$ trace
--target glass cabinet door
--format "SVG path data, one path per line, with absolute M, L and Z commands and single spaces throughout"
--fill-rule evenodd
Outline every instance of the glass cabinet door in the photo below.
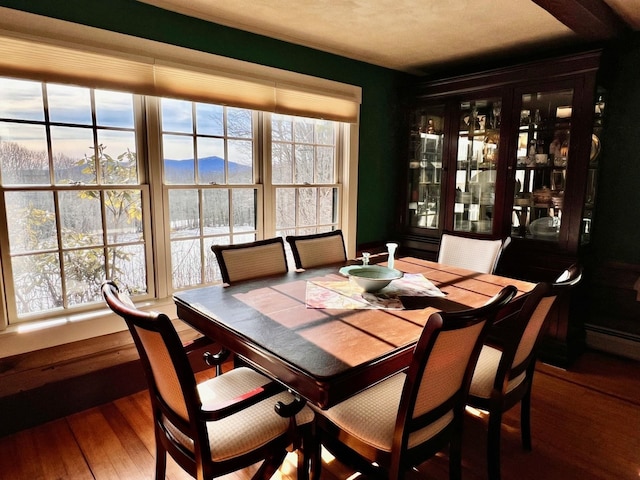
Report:
M 499 155 L 501 114 L 501 102 L 498 98 L 460 102 L 460 121 L 457 145 L 457 158 L 455 172 L 455 197 L 453 230 L 461 232 L 474 232 L 484 234 L 492 234 L 494 227 L 494 212 L 496 173 Z
M 443 160 L 444 122 L 445 106 L 435 106 L 416 111 L 414 126 L 411 133 L 411 143 L 409 153 L 409 181 L 408 222 L 410 227 L 415 227 L 437 231 L 440 227 L 441 188 Z
M 527 93 L 522 95 L 522 105 L 520 113 L 520 123 L 518 131 L 514 198 L 512 212 L 511 236 L 546 241 L 558 241 L 562 222 L 563 205 L 570 147 L 570 136 L 572 116 L 573 89 Z

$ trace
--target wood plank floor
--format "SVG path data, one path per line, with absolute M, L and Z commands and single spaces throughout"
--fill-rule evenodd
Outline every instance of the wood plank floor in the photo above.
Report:
M 502 469 L 504 480 L 613 480 L 638 479 L 640 475 L 640 363 L 587 351 L 569 371 L 539 364 L 534 382 L 532 408 L 533 452 L 524 452 L 521 448 L 519 434 L 519 407 L 515 407 L 503 418 Z M 154 443 L 149 400 L 145 391 L 27 430 L 0 439 L 0 478 L 4 480 L 71 480 L 152 479 L 154 470 Z M 485 480 L 485 435 L 486 419 L 469 415 L 465 424 L 463 478 L 467 480 Z M 409 479 L 444 480 L 448 478 L 446 453 L 424 463 Z M 327 455 L 324 459 L 323 480 L 354 479 L 363 477 Z M 295 456 L 290 453 L 275 479 L 295 480 Z M 167 478 L 173 480 L 190 478 L 173 462 L 169 460 Z M 227 480 L 248 479 L 254 468 L 223 477 Z

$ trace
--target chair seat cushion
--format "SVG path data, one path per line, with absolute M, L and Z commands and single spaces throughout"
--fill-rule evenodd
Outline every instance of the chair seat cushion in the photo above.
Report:
M 207 426 L 212 460 L 221 462 L 258 448 L 285 433 L 289 426 L 289 419 L 281 417 L 274 410 L 274 406 L 278 400 L 288 404 L 293 400 L 293 396 L 287 392 L 283 392 L 266 399 L 233 415 L 214 422 L 207 422 Z M 240 367 L 199 384 L 198 388 L 203 405 L 214 405 L 219 402 L 227 401 L 269 382 L 268 378 L 253 370 L 245 367 Z M 185 447 L 193 452 L 193 441 L 178 431 L 176 427 L 165 421 L 167 429 Z M 297 425 L 308 424 L 313 421 L 314 413 L 309 407 L 304 407 L 296 416 Z
M 358 439 L 380 450 L 391 452 L 393 436 L 403 387 L 406 377 L 405 373 L 399 373 L 374 386 L 367 389 L 327 410 L 318 412 L 343 430 Z M 441 418 L 424 428 L 410 435 L 409 442 L 410 448 L 431 438 L 447 426 L 453 420 L 453 412 L 450 411 Z
M 485 344 L 482 349 L 476 365 L 471 384 L 469 394 L 473 396 L 485 399 L 489 399 L 493 388 L 498 367 L 502 354 L 500 350 Z M 511 391 L 523 382 L 526 377 L 526 371 L 519 375 L 508 382 L 505 394 Z

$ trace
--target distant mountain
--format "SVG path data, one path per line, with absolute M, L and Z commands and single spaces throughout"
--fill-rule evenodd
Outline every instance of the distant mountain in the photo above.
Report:
M 50 181 L 48 168 L 40 170 L 23 170 L 4 172 L 3 180 L 7 184 L 45 184 Z M 167 158 L 164 162 L 166 178 L 174 182 L 193 182 L 193 159 L 176 160 Z M 199 174 L 205 178 L 221 178 L 224 170 L 224 159 L 216 156 L 201 158 L 199 162 Z M 83 172 L 85 166 L 76 165 L 71 167 L 62 169 L 56 169 L 56 181 L 65 184 L 76 182 L 90 182 L 94 181 Z M 240 176 L 245 178 L 250 176 L 253 167 L 229 162 L 229 177 Z
M 165 170 L 165 174 L 169 178 L 174 178 L 174 175 L 179 175 L 183 172 L 191 172 L 193 168 L 193 159 L 174 160 L 175 159 L 165 159 L 164 162 Z M 202 158 L 199 161 L 199 171 L 203 174 L 209 174 L 224 171 L 224 159 L 216 156 L 211 156 Z M 241 173 L 253 170 L 251 166 L 241 165 L 233 162 L 229 162 L 229 173 Z

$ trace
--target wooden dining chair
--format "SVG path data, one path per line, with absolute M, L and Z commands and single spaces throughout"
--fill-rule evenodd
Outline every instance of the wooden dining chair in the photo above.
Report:
M 314 234 L 294 236 L 287 236 L 286 240 L 290 245 L 297 269 L 304 269 L 336 263 L 345 262 L 347 259 L 343 235 L 341 229 L 328 232 Z
M 503 240 L 489 240 L 465 237 L 451 234 L 444 234 L 442 235 L 438 254 L 438 263 L 459 267 L 483 273 L 494 273 L 496 267 L 503 247 Z
M 121 292 L 113 281 L 105 281 L 102 286 L 102 292 L 107 305 L 126 322 L 140 356 L 151 396 L 156 446 L 156 480 L 165 479 L 167 453 L 188 473 L 199 480 L 215 478 L 263 461 L 253 478 L 269 479 L 279 467 L 289 448 L 299 448 L 298 457 L 299 478 L 306 478 L 310 463 L 304 449 L 310 448 L 310 431 L 314 415 L 312 410 L 286 391 L 277 383 L 249 368 L 238 368 L 198 384 L 189 362 L 188 356 L 169 317 L 163 313 L 145 312 L 137 309 L 126 294 Z
M 573 265 L 561 274 L 554 284 L 540 283 L 529 294 L 522 308 L 516 316 L 493 326 L 489 333 L 482 349 L 472 379 L 467 404 L 472 407 L 488 412 L 487 455 L 488 478 L 492 480 L 500 480 L 500 446 L 502 415 L 517 404 L 521 403 L 521 436 L 524 450 L 531 450 L 530 406 L 532 385 L 536 359 L 537 348 L 543 335 L 546 318 L 558 299 L 581 280 L 582 270 L 578 265 Z
M 229 245 L 212 245 L 211 249 L 214 253 L 219 265 L 223 282 L 229 284 L 240 281 L 288 272 L 288 268 L 284 246 L 284 240 L 280 237 L 246 243 Z
M 461 451 L 464 408 L 471 375 L 487 329 L 498 313 L 517 293 L 516 287 L 506 286 L 484 306 L 476 309 L 448 313 L 440 312 L 430 315 L 415 347 L 409 368 L 326 410 L 317 412 L 315 421 L 317 442 L 346 462 L 352 462 L 361 473 L 375 478 L 394 479 L 404 478 L 405 472 L 449 446 L 450 479 L 461 479 Z M 317 459 L 320 453 L 316 450 L 312 462 L 315 478 L 319 478 L 321 466 Z

